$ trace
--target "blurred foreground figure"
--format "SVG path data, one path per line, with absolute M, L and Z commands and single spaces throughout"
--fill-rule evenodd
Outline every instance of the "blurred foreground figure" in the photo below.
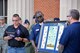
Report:
M 74 9 L 72 9 L 69 13 L 68 17 L 67 15 L 68 19 L 68 20 L 70 24 L 69 26 L 65 28 L 61 37 L 59 44 L 59 53 L 80 53 L 80 28 L 79 15 L 80 15 L 78 10 Z
M 0 53 L 7 53 L 7 41 L 4 41 L 3 38 L 4 32 L 7 27 L 7 25 L 5 23 L 5 18 L 4 17 L 0 17 Z

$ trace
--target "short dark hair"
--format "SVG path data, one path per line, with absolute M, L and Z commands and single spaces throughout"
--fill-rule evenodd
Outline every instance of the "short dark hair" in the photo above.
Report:
M 19 16 L 20 20 L 22 20 L 21 17 L 20 18 Z
M 30 26 L 30 23 L 28 19 L 27 18 L 24 22 L 24 24 L 27 24 L 27 22 Z
M 60 21 L 60 20 L 57 16 L 56 18 L 55 16 L 54 21 Z
M 36 21 L 35 19 L 36 23 L 40 23 L 44 21 L 44 15 L 41 11 L 37 11 L 35 14 Z
M 19 15 L 18 14 L 14 14 L 13 17 L 19 17 Z
M 79 20 L 79 15 L 80 17 L 79 11 L 75 9 L 71 9 L 73 10 L 70 10 L 70 17 L 71 15 L 73 19 Z
M 33 19 L 35 19 L 35 15 L 34 14 Z
M 44 15 L 41 11 L 37 11 L 36 10 L 35 15 L 38 14 L 44 16 Z

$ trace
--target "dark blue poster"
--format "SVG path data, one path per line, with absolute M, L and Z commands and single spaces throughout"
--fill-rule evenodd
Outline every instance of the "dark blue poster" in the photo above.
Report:
M 58 53 L 58 50 L 59 40 L 62 34 L 65 27 L 67 26 L 66 21 L 60 21 L 58 22 L 44 22 L 41 28 L 39 41 L 38 48 L 39 51 L 46 51 L 50 53 Z

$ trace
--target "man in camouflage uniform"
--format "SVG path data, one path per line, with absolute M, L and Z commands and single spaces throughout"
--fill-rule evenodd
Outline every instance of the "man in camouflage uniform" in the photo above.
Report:
M 5 18 L 4 17 L 0 17 L 0 53 L 7 53 L 7 41 L 5 41 L 3 40 L 3 36 L 4 32 L 7 27 L 7 25 L 5 23 Z

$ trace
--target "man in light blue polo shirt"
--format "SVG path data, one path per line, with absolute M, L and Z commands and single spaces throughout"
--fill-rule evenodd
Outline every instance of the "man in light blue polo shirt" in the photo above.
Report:
M 3 40 L 3 36 L 4 32 L 7 27 L 7 25 L 5 23 L 5 18 L 4 17 L 0 17 L 0 53 L 6 53 L 7 51 L 7 41 L 5 41 Z
M 64 30 L 59 43 L 59 53 L 80 53 L 80 24 L 79 19 L 80 15 L 78 10 L 74 9 L 72 9 L 67 17 L 68 17 L 68 21 L 70 22 L 70 25 L 64 29 Z

